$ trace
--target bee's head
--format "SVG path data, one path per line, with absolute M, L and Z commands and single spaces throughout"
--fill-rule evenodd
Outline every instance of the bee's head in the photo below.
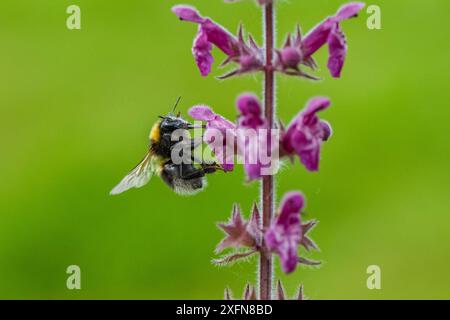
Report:
M 161 121 L 159 126 L 161 134 L 170 133 L 174 132 L 175 130 L 182 129 L 187 130 L 197 128 L 196 126 L 190 123 L 182 118 L 178 116 L 170 115 L 162 117 L 160 117 Z
M 180 113 L 174 115 L 175 110 L 181 98 L 180 96 L 173 108 L 172 112 L 165 116 L 160 116 L 160 121 L 156 122 L 151 131 L 150 135 L 150 139 L 154 144 L 160 141 L 161 137 L 164 137 L 165 134 L 171 134 L 175 131 L 179 129 L 188 130 L 190 129 L 201 128 L 205 126 L 196 126 L 181 118 Z

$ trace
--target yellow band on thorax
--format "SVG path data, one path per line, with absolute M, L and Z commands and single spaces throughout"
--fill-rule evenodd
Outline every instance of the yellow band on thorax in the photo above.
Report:
M 150 135 L 149 137 L 152 142 L 158 142 L 160 138 L 160 121 L 156 122 L 158 123 L 155 123 L 151 130 Z

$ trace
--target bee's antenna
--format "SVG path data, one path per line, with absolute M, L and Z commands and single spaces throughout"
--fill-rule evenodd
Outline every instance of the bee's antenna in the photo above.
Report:
M 177 99 L 177 100 L 173 108 L 172 113 L 174 114 L 175 111 L 181 99 L 181 97 L 180 95 Z

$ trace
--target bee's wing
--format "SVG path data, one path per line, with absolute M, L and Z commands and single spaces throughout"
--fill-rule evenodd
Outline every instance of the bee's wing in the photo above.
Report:
M 153 174 L 152 158 L 152 154 L 149 152 L 139 164 L 125 177 L 122 180 L 118 185 L 111 190 L 110 195 L 116 195 L 124 192 L 132 188 L 139 188 L 147 184 L 151 178 Z

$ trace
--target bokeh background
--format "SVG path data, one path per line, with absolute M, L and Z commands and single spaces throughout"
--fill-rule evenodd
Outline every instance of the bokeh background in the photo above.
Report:
M 242 167 L 231 174 L 211 175 L 207 191 L 190 198 L 176 196 L 157 178 L 146 187 L 114 198 L 108 192 L 145 153 L 148 133 L 157 116 L 168 112 L 177 96 L 183 96 L 182 111 L 197 103 L 205 103 L 229 118 L 236 117 L 235 98 L 243 91 L 261 92 L 261 76 L 249 76 L 222 82 L 211 77 L 201 78 L 189 52 L 196 29 L 195 25 L 179 23 L 169 9 L 179 1 L 165 0 L 93 1 L 81 0 L 2 0 L 0 4 L 0 133 L 0 298 L 87 299 L 113 298 L 136 299 L 221 299 L 226 285 L 239 297 L 246 282 L 255 283 L 256 260 L 220 269 L 210 264 L 215 246 L 223 236 L 214 223 L 228 219 L 233 202 L 239 202 L 247 215 L 259 192 L 258 182 L 246 187 Z M 324 261 L 317 269 L 300 267 L 294 274 L 285 277 L 278 272 L 290 294 L 294 294 L 299 284 L 305 284 L 305 292 L 311 299 L 450 299 L 450 215 L 449 125 L 450 115 L 448 19 L 450 8 L 448 0 L 370 0 L 382 8 L 382 30 L 367 30 L 365 14 L 343 24 L 350 48 L 342 80 L 331 79 L 326 70 L 326 48 L 317 57 L 324 81 L 317 83 L 287 77 L 278 80 L 278 116 L 287 123 L 313 95 L 328 95 L 334 103 L 322 116 L 333 124 L 335 135 L 324 147 L 320 174 L 307 173 L 301 165 L 287 166 L 277 177 L 277 197 L 290 190 L 301 189 L 308 197 L 307 217 L 319 219 L 321 224 L 311 234 L 322 250 L 307 256 Z M 278 41 L 300 21 L 305 32 L 326 16 L 335 12 L 343 1 L 336 0 L 280 1 L 278 8 Z M 217 0 L 192 0 L 188 1 L 233 31 L 240 21 L 259 40 L 261 35 L 261 12 L 251 0 L 228 6 Z M 66 287 L 66 268 L 73 263 L 82 267 L 82 290 L 69 291 Z M 382 289 L 371 291 L 366 288 L 366 267 L 375 263 L 382 268 Z M 82 30 L 66 29 L 66 7 L 72 3 L 82 7 Z

